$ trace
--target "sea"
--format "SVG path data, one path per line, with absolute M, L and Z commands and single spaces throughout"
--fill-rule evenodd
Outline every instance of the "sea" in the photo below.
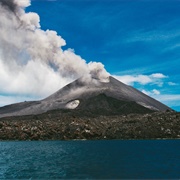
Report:
M 88 140 L 85 141 L 81 140 L 75 140 L 73 141 L 7 141 L 0 142 L 0 179 L 180 179 L 180 140 L 98 140 L 94 141 Z

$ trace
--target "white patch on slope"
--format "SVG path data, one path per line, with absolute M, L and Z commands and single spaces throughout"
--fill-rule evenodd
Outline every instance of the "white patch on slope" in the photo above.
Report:
M 66 108 L 70 109 L 74 109 L 78 107 L 80 103 L 80 101 L 78 100 L 74 100 L 66 104 Z
M 152 110 L 159 111 L 159 109 L 155 108 L 157 107 L 146 105 L 145 103 L 141 102 L 136 102 L 139 104 L 147 108 Z

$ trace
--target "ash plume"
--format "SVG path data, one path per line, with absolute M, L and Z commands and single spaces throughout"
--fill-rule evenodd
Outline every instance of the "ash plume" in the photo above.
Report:
M 40 18 L 38 14 L 33 12 L 26 13 L 25 8 L 30 5 L 30 0 L 0 0 L 0 66 L 0 93 L 22 94 L 29 95 L 46 96 L 60 88 L 66 84 L 82 76 L 85 76 L 85 81 L 89 80 L 93 77 L 103 81 L 108 81 L 109 73 L 106 72 L 103 64 L 95 62 L 88 63 L 78 55 L 72 49 L 62 50 L 62 46 L 66 45 L 65 39 L 58 35 L 56 31 L 48 30 L 45 31 L 40 28 Z
M 8 10 L 13 12 L 14 14 L 16 11 L 18 6 L 17 5 L 14 0 L 0 0 L 1 7 L 2 6 L 3 6 L 8 9 Z

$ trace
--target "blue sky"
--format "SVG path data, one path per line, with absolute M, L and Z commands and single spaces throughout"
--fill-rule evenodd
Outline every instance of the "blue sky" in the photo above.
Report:
M 176 0 L 78 0 L 38 1 L 34 0 L 26 11 L 35 11 L 40 15 L 41 21 L 41 28 L 45 30 L 50 29 L 54 30 L 65 39 L 67 44 L 64 48 L 72 48 L 79 55 L 87 61 L 101 61 L 105 66 L 106 70 L 116 77 L 166 104 L 179 111 L 180 109 L 180 75 L 179 71 L 180 59 L 180 1 Z
M 66 46 L 62 47 L 65 50 L 69 48 L 74 49 L 75 53 L 80 56 L 88 62 L 92 61 L 101 62 L 105 65 L 106 70 L 112 75 L 123 82 L 134 87 L 160 101 L 174 109 L 180 112 L 180 75 L 179 71 L 180 59 L 180 0 L 32 0 L 30 6 L 26 8 L 26 12 L 36 12 L 40 17 L 40 21 L 41 29 L 46 30 L 48 29 L 56 31 L 66 42 Z M 0 105 L 3 105 L 23 100 L 31 100 L 40 98 L 41 97 L 29 94 L 21 94 L 3 91 L 1 86 L 0 91 Z

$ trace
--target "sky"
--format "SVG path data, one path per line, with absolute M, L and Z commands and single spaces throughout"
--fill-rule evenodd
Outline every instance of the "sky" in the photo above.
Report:
M 101 62 L 105 67 L 108 73 L 123 82 L 136 88 L 146 94 L 160 101 L 177 111 L 180 111 L 180 75 L 179 71 L 180 59 L 180 0 L 32 0 L 30 5 L 25 10 L 26 13 L 33 12 L 38 13 L 40 20 L 39 24 L 42 31 L 51 30 L 56 31 L 59 36 L 64 40 L 66 45 L 62 45 L 62 50 L 74 53 L 78 56 L 74 58 L 80 58 L 87 63 L 94 62 Z M 67 78 L 61 83 L 57 83 L 58 79 L 57 74 L 53 74 L 53 78 L 47 77 L 45 80 L 53 81 L 53 84 L 48 82 L 46 86 L 43 85 L 44 76 L 47 76 L 46 71 L 41 69 L 36 63 L 36 68 L 33 69 L 33 73 L 40 70 L 42 78 L 39 78 L 38 85 L 33 81 L 28 83 L 24 86 L 36 86 L 33 92 L 25 89 L 23 92 L 20 90 L 12 91 L 9 88 L 8 91 L 2 90 L 2 84 L 0 88 L 0 106 L 20 101 L 39 99 L 43 98 L 59 89 L 65 84 L 70 82 L 72 78 Z M 39 93 L 43 87 L 45 88 L 47 92 Z M 20 55 L 27 57 L 27 54 Z M 79 65 L 77 60 L 76 67 Z

